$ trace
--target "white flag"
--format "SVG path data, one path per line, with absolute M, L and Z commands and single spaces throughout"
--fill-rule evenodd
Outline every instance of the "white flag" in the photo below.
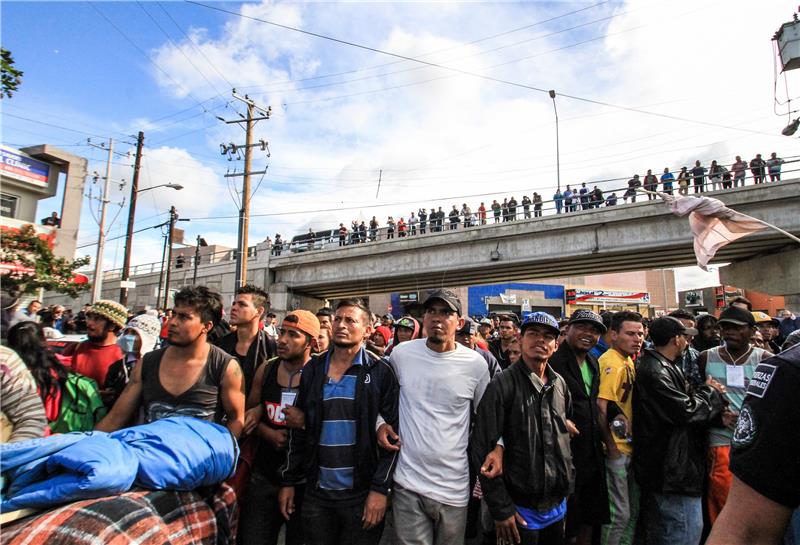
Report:
M 769 226 L 757 219 L 726 207 L 724 203 L 716 199 L 708 197 L 684 196 L 675 196 L 657 192 L 669 206 L 673 213 L 681 217 L 689 215 L 690 226 L 694 236 L 694 248 L 699 268 L 707 271 L 707 265 L 719 249 L 732 242 L 752 233 L 765 229 Z

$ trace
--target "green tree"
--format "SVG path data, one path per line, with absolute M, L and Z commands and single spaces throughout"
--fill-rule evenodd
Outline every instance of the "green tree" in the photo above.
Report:
M 22 80 L 23 71 L 19 70 L 14 67 L 15 62 L 10 51 L 4 48 L 0 47 L 0 98 L 11 97 L 14 92 L 17 92 Z
M 2 240 L 0 244 L 0 263 L 3 267 L 0 271 L 0 280 L 4 290 L 14 297 L 34 293 L 41 288 L 76 297 L 81 292 L 89 289 L 90 283 L 75 283 L 73 271 L 88 264 L 90 260 L 89 256 L 73 260 L 57 257 L 53 253 L 50 241 L 37 234 L 34 227 L 29 224 L 17 229 L 2 227 Z

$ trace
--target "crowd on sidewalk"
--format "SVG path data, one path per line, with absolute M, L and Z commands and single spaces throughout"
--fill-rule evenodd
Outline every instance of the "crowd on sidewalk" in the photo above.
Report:
M 20 311 L 4 303 L 1 357 L 3 440 L 13 442 L 73 431 L 113 431 L 178 415 L 223 424 L 240 444 L 240 464 L 227 484 L 235 489 L 240 512 L 239 542 L 275 544 L 283 531 L 286 544 L 384 543 L 446 545 L 470 542 L 507 544 L 720 544 L 777 543 L 785 536 L 796 540 L 799 528 L 788 523 L 800 503 L 800 463 L 794 453 L 800 441 L 800 416 L 795 398 L 800 379 L 800 321 L 788 310 L 778 319 L 752 309 L 746 298 L 734 298 L 718 317 L 677 310 L 651 321 L 632 311 L 596 313 L 583 309 L 560 321 L 545 312 L 468 317 L 457 294 L 442 288 L 428 293 L 416 316 L 376 316 L 361 299 L 343 299 L 333 308 L 288 311 L 280 322 L 269 310 L 269 295 L 256 285 L 239 287 L 226 319 L 221 294 L 201 285 L 180 288 L 169 312 L 146 311 L 133 316 L 119 302 L 100 300 L 82 310 L 87 339 L 56 355 L 47 343 L 38 301 Z
M 301 250 L 312 250 L 338 237 L 338 247 L 381 240 L 395 239 L 485 225 L 489 223 L 500 223 L 542 217 L 545 206 L 556 214 L 565 214 L 604 207 L 637 202 L 637 197 L 643 198 L 639 189 L 644 189 L 648 200 L 656 199 L 655 191 L 684 195 L 744 187 L 749 172 L 754 185 L 780 181 L 784 160 L 774 152 L 765 161 L 760 153 L 748 162 L 737 156 L 729 169 L 714 159 L 706 168 L 698 159 L 693 167 L 683 166 L 678 171 L 665 167 L 659 177 L 650 169 L 643 175 L 636 174 L 627 181 L 626 187 L 605 192 L 596 184 L 567 185 L 563 191 L 559 187 L 550 200 L 544 200 L 541 194 L 534 191 L 531 196 L 525 195 L 518 201 L 515 196 L 503 198 L 502 203 L 495 199 L 487 205 L 485 201 L 475 208 L 463 203 L 446 211 L 440 206 L 422 207 L 406 216 L 389 216 L 384 224 L 374 216 L 369 221 L 354 220 L 348 224 L 340 223 L 338 228 L 322 232 L 311 230 L 302 237 L 294 237 Z M 290 246 L 277 233 L 272 243 L 272 255 L 279 255 Z

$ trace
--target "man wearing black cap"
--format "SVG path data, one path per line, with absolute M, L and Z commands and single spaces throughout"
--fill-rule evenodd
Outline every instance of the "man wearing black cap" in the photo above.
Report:
M 685 327 L 677 318 L 666 316 L 654 320 L 650 327 L 650 335 L 655 348 L 646 349 L 637 363 L 637 373 L 633 388 L 634 417 L 633 421 L 634 467 L 638 482 L 643 492 L 644 517 L 647 534 L 646 542 L 651 545 L 696 544 L 700 542 L 703 524 L 701 499 L 706 461 L 705 438 L 712 421 L 720 416 L 725 406 L 725 387 L 710 377 L 698 388 L 690 388 L 679 364 L 681 356 L 689 344 L 688 335 L 697 335 L 697 330 Z
M 487 454 L 494 449 L 502 437 L 504 449 L 502 475 L 491 479 L 481 472 L 480 479 L 484 498 L 494 521 L 499 543 L 546 544 L 562 544 L 564 537 L 564 517 L 567 509 L 566 498 L 572 492 L 574 474 L 568 429 L 575 429 L 567 419 L 571 411 L 571 397 L 565 380 L 547 364 L 555 352 L 560 331 L 556 319 L 543 312 L 534 312 L 526 318 L 521 327 L 522 359 L 497 376 L 489 386 L 479 407 L 471 442 L 471 461 L 478 468 Z
M 468 348 L 476 351 L 483 357 L 487 364 L 490 374 L 490 378 L 493 378 L 495 374 L 501 370 L 498 362 L 492 353 L 479 347 L 476 341 L 478 333 L 478 324 L 470 318 L 466 316 L 463 327 L 457 330 L 455 338 L 457 342 Z
M 599 386 L 599 365 L 595 356 L 590 352 L 606 329 L 602 317 L 590 310 L 576 310 L 569 319 L 565 338 L 549 362 L 551 368 L 565 380 L 572 398 L 572 421 L 580 433 L 571 440 L 572 456 L 576 471 L 575 492 L 569 497 L 566 524 L 566 536 L 575 543 L 589 545 L 595 528 L 610 521 L 608 501 L 597 501 L 607 497 L 605 462 L 603 451 L 603 436 L 601 431 L 597 401 Z
M 732 474 L 729 469 L 730 452 L 733 430 L 747 390 L 748 385 L 759 363 L 772 355 L 769 351 L 750 345 L 750 339 L 756 329 L 756 322 L 752 312 L 737 306 L 729 306 L 720 313 L 718 323 L 725 346 L 714 347 L 701 353 L 697 363 L 703 376 L 710 376 L 726 387 L 729 405 L 723 414 L 721 423 L 709 429 L 708 438 L 710 469 L 708 477 L 707 509 L 710 522 L 713 524 L 725 504 L 732 481 Z
M 399 437 L 388 423 L 379 427 L 379 444 L 388 450 L 399 450 L 399 458 L 394 476 L 393 514 L 398 543 L 453 545 L 463 543 L 469 495 L 469 464 L 467 448 L 471 414 L 478 405 L 489 382 L 489 372 L 485 360 L 476 352 L 455 342 L 455 332 L 463 326 L 461 302 L 453 291 L 441 289 L 431 293 L 425 301 L 423 323 L 428 338 L 403 342 L 392 351 L 390 359 L 400 384 L 399 416 Z

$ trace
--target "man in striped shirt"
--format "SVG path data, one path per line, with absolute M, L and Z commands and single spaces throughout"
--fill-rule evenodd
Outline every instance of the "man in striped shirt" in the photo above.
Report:
M 338 304 L 333 321 L 333 347 L 327 352 L 313 356 L 303 369 L 300 387 L 295 406 L 303 415 L 298 428 L 290 429 L 286 463 L 280 473 L 282 487 L 279 494 L 279 504 L 284 517 L 289 518 L 294 510 L 295 486 L 305 479 L 306 483 L 301 516 L 307 544 L 314 545 L 348 543 L 377 545 L 382 535 L 387 498 L 392 482 L 397 454 L 377 447 L 376 424 L 379 414 L 388 423 L 397 426 L 399 388 L 397 380 L 388 362 L 366 351 L 362 343 L 372 332 L 370 311 L 363 301 L 349 298 Z

